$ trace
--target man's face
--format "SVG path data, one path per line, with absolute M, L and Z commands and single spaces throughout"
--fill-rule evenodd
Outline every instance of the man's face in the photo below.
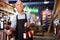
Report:
M 18 11 L 22 11 L 24 7 L 23 3 L 21 2 L 17 2 L 16 4 L 16 8 Z

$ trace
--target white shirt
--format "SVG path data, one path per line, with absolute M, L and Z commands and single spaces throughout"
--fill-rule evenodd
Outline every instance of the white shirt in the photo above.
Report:
M 16 15 L 13 15 L 11 18 L 11 27 L 17 28 L 16 27 Z M 29 22 L 30 20 L 30 23 L 34 23 L 32 18 L 30 14 L 28 13 L 26 13 L 27 17 L 27 21 Z M 25 14 L 24 13 L 22 14 L 16 14 L 18 15 L 18 19 L 25 19 Z

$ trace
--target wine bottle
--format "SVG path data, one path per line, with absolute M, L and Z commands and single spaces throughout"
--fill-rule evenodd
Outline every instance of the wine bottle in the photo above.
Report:
M 26 27 L 25 28 L 25 32 L 24 30 L 23 36 L 24 40 L 27 40 L 27 36 Z

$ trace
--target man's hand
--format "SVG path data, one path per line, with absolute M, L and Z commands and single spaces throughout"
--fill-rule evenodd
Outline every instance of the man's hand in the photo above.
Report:
M 4 30 L 5 32 L 8 36 L 12 34 L 12 31 L 4 29 L 6 30 Z
M 30 25 L 30 24 L 31 23 L 27 22 L 24 24 L 25 25 L 23 26 L 28 28 Z

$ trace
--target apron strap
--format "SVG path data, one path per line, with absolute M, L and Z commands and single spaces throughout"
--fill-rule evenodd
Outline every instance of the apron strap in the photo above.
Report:
M 27 14 L 25 14 L 25 19 L 27 19 Z
M 27 19 L 27 14 L 25 14 L 25 19 Z M 29 20 L 30 23 L 31 15 L 30 17 L 27 21 Z
M 16 15 L 16 24 L 18 20 L 18 15 Z
M 18 16 L 18 15 L 16 15 L 16 24 L 17 26 Z M 27 19 L 27 14 L 25 14 L 25 19 Z
M 16 23 L 18 19 L 18 15 L 16 15 Z M 27 14 L 25 14 L 25 19 L 27 19 Z

